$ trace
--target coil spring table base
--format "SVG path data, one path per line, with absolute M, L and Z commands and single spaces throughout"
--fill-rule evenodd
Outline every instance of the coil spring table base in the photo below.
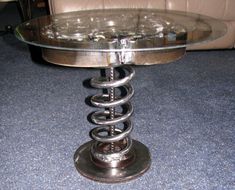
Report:
M 108 183 L 114 183 L 128 181 L 142 175 L 150 166 L 150 154 L 147 147 L 141 143 L 130 138 L 130 134 L 133 128 L 130 119 L 133 109 L 129 101 L 134 94 L 133 87 L 128 83 L 133 77 L 135 73 L 130 66 L 121 67 L 126 75 L 120 79 L 116 79 L 115 74 L 116 73 L 115 68 L 111 67 L 107 77 L 92 78 L 91 82 L 91 86 L 102 89 L 108 89 L 108 93 L 93 96 L 91 99 L 91 103 L 96 106 L 104 109 L 104 111 L 97 111 L 92 114 L 91 119 L 95 124 L 100 125 L 91 131 L 91 136 L 94 140 L 90 141 L 79 147 L 74 156 L 75 165 L 80 174 L 90 179 L 97 181 Z M 117 89 L 121 88 L 124 93 L 124 97 L 122 97 L 123 93 L 117 93 Z M 118 106 L 124 109 L 122 111 L 115 109 Z M 118 127 L 121 123 L 124 127 Z

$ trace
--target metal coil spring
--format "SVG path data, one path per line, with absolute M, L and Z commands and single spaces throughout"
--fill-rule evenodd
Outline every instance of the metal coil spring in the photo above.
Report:
M 115 79 L 114 74 L 114 68 L 111 68 L 110 73 L 111 73 L 109 78 L 100 77 L 98 78 L 92 78 L 91 82 L 91 86 L 101 89 L 110 89 L 108 94 L 104 94 L 94 95 L 91 99 L 91 103 L 95 106 L 102 108 L 106 108 L 102 111 L 98 111 L 94 112 L 91 116 L 91 120 L 96 124 L 101 126 L 92 129 L 91 134 L 92 138 L 96 141 L 94 145 L 91 149 L 92 155 L 99 159 L 106 162 L 110 162 L 114 160 L 120 160 L 126 154 L 130 151 L 132 144 L 131 138 L 129 136 L 133 128 L 131 122 L 129 118 L 133 112 L 132 105 L 128 102 L 134 94 L 133 87 L 128 82 L 134 77 L 135 73 L 133 69 L 129 66 L 124 67 L 120 67 L 125 70 L 126 76 L 120 79 Z M 110 151 L 106 152 L 107 153 L 97 151 L 97 147 L 99 143 L 110 143 L 111 147 Z M 124 139 L 126 140 L 126 144 L 125 148 L 119 150 L 115 150 L 114 143 Z M 118 96 L 115 97 L 115 88 L 120 88 L 118 87 L 123 87 L 126 91 L 124 97 Z M 120 113 L 115 110 L 116 106 L 126 107 L 125 113 Z M 122 129 L 116 127 L 118 123 L 122 123 L 126 126 Z M 102 134 L 107 133 L 107 136 Z

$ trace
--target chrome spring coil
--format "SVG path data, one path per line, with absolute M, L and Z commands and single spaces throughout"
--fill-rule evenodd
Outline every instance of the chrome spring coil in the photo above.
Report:
M 125 76 L 120 79 L 115 79 L 115 72 L 114 68 L 110 68 L 110 76 L 105 78 L 104 77 L 92 78 L 91 81 L 91 86 L 101 89 L 109 89 L 109 93 L 95 95 L 91 97 L 91 102 L 94 106 L 105 109 L 102 111 L 98 111 L 94 112 L 91 116 L 91 120 L 96 124 L 101 126 L 95 128 L 91 131 L 91 135 L 95 142 L 91 149 L 91 153 L 95 158 L 104 162 L 120 161 L 130 151 L 132 144 L 131 139 L 129 135 L 133 129 L 130 119 L 129 119 L 133 112 L 133 108 L 129 101 L 134 94 L 133 87 L 128 83 L 134 77 L 135 73 L 133 69 L 129 65 L 124 67 L 120 67 L 125 71 Z M 104 152 L 98 151 L 98 146 L 102 143 L 110 143 L 110 147 L 109 151 Z M 121 95 L 115 96 L 115 89 L 122 87 L 125 89 L 125 95 L 123 98 Z M 115 147 L 114 143 L 125 139 L 125 147 L 120 149 Z M 124 112 L 117 112 L 114 108 L 118 106 L 124 107 L 126 108 Z M 125 127 L 122 129 L 116 127 L 116 124 L 123 123 Z

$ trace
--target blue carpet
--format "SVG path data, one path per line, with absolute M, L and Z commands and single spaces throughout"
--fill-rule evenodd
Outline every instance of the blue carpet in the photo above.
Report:
M 150 170 L 141 177 L 130 182 L 118 184 L 103 184 L 91 181 L 79 175 L 74 166 L 73 157 L 76 149 L 85 142 L 90 140 L 88 133 L 94 126 L 87 121 L 87 115 L 96 109 L 86 105 L 84 101 L 87 96 L 98 93 L 96 89 L 85 88 L 83 84 L 85 80 L 93 76 L 99 75 L 99 71 L 94 69 L 74 69 L 46 64 L 35 63 L 31 59 L 27 46 L 18 41 L 11 35 L 0 37 L 0 160 L 0 190 L 20 189 L 27 190 L 55 189 L 84 190 L 102 190 L 106 189 L 119 190 L 141 190 L 145 189 L 154 190 L 161 189 L 212 190 L 230 190 L 235 189 L 234 141 L 235 129 L 235 54 L 235 50 L 217 51 L 189 52 L 184 58 L 172 64 L 141 67 L 136 67 L 136 75 L 132 83 L 136 92 L 132 101 L 135 111 L 132 119 L 135 128 L 131 136 L 149 146 L 152 158 L 152 164 Z

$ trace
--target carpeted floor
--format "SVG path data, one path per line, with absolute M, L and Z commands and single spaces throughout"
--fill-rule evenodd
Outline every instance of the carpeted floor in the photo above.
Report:
M 0 190 L 20 189 L 27 190 L 51 189 L 102 190 L 106 189 L 121 190 L 130 189 L 141 190 L 145 189 L 154 190 L 158 189 L 215 190 L 230 190 L 235 189 L 234 141 L 235 129 L 235 51 L 230 50 L 224 51 L 214 51 L 190 52 L 181 60 L 171 64 L 146 67 L 136 67 L 136 76 L 132 83 L 135 88 L 135 95 L 132 101 L 135 111 L 132 120 L 135 127 L 132 137 L 141 141 L 149 147 L 152 157 L 152 164 L 150 170 L 141 177 L 131 182 L 120 184 L 104 184 L 93 182 L 79 175 L 74 167 L 73 156 L 77 148 L 90 139 L 88 133 L 94 126 L 87 121 L 87 115 L 96 109 L 86 104 L 84 100 L 87 96 L 98 93 L 96 89 L 84 87 L 85 80 L 93 76 L 99 75 L 99 71 L 90 69 L 73 69 L 42 63 L 36 63 L 31 60 L 27 46 L 10 35 L 0 37 L 0 160 Z

